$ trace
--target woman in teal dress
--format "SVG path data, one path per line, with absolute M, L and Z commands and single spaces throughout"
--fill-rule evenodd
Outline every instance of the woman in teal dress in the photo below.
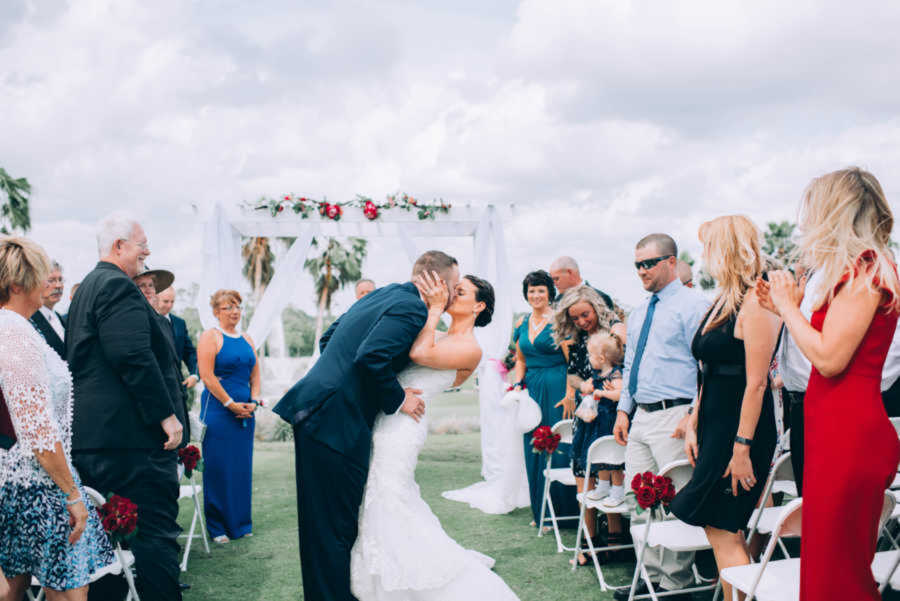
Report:
M 529 273 L 523 281 L 523 294 L 533 311 L 517 323 L 514 332 L 517 360 L 515 368 L 515 385 L 521 387 L 523 383 L 529 394 L 540 407 L 542 414 L 541 425 L 551 426 L 563 419 L 571 417 L 575 402 L 567 403 L 566 372 L 567 358 L 563 351 L 554 343 L 551 330 L 553 311 L 549 301 L 555 297 L 555 288 L 551 277 L 546 271 L 540 270 Z M 543 471 L 546 466 L 546 459 L 543 454 L 532 453 L 532 431 L 523 435 L 523 445 L 534 526 L 539 520 L 545 483 Z M 551 496 L 557 516 L 577 515 L 578 509 L 574 487 L 568 487 L 554 482 L 551 486 Z M 569 467 L 569 444 L 560 444 L 559 451 L 552 459 L 552 467 Z

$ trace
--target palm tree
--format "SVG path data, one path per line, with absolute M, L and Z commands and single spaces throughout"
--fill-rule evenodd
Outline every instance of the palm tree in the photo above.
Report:
M 320 252 L 305 262 L 304 267 L 315 279 L 315 291 L 318 302 L 318 310 L 314 343 L 314 355 L 318 355 L 318 342 L 322 334 L 324 315 L 326 311 L 330 312 L 332 296 L 337 290 L 355 282 L 362 277 L 362 266 L 367 253 L 367 241 L 362 238 L 350 237 L 348 249 L 333 238 L 328 238 L 323 250 L 319 239 L 313 238 L 312 247 Z
M 250 238 L 242 247 L 242 256 L 244 263 L 242 272 L 251 284 L 254 303 L 258 302 L 274 274 L 274 268 L 275 256 L 271 249 L 268 238 L 262 237 Z
M 31 228 L 30 220 L 29 201 L 28 197 L 31 192 L 31 187 L 26 178 L 12 178 L 4 169 L 0 167 L 0 189 L 5 193 L 6 199 L 0 206 L 0 233 L 7 234 L 16 229 L 26 232 Z

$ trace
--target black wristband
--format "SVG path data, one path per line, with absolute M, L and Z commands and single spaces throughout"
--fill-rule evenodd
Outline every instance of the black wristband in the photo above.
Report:
M 751 446 L 753 442 L 753 439 L 741 437 L 742 436 L 735 436 L 734 441 L 734 442 L 748 446 Z

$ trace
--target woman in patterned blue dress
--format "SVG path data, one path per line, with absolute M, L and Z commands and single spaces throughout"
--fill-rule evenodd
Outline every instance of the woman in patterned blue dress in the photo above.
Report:
M 33 575 L 39 581 L 51 599 L 85 601 L 91 573 L 113 562 L 112 550 L 95 511 L 87 506 L 88 498 L 71 463 L 72 384 L 67 366 L 27 320 L 42 304 L 41 298 L 49 270 L 49 261 L 41 248 L 27 239 L 5 237 L 0 239 L 0 386 L 16 440 L 9 449 L 0 448 L 0 568 L 5 575 L 10 589 L 7 599 L 22 600 Z
M 252 340 L 247 335 L 236 332 L 241 318 L 241 296 L 234 290 L 219 290 L 212 296 L 211 305 L 220 325 L 203 333 L 198 344 L 198 368 L 205 387 L 201 400 L 201 417 L 206 426 L 203 444 L 204 469 L 203 473 L 204 509 L 208 531 L 216 542 L 223 543 L 233 539 L 252 535 L 251 501 L 253 440 L 255 428 L 254 412 L 258 405 L 260 386 L 260 374 Z
M 571 416 L 572 407 L 564 416 L 564 401 L 566 397 L 566 355 L 555 343 L 551 334 L 551 321 L 554 314 L 549 301 L 555 297 L 555 288 L 551 277 L 546 271 L 540 270 L 528 274 L 523 281 L 523 294 L 533 311 L 517 323 L 514 334 L 517 351 L 514 382 L 520 389 L 523 383 L 529 394 L 540 407 L 542 414 L 540 425 L 551 426 L 563 419 Z M 543 454 L 532 453 L 532 431 L 522 437 L 534 525 L 539 522 L 545 483 L 543 471 L 546 466 L 546 459 Z M 557 516 L 577 515 L 578 509 L 573 487 L 567 487 L 555 482 L 551 487 L 551 496 Z M 568 444 L 562 444 L 552 460 L 552 467 L 568 467 Z

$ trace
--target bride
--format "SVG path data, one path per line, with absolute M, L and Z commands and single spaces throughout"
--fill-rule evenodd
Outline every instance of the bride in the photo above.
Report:
M 468 599 L 518 600 L 502 579 L 490 570 L 494 561 L 485 555 L 463 548 L 445 533 L 439 521 L 422 498 L 414 477 L 418 457 L 427 436 L 427 417 L 418 421 L 402 412 L 389 415 L 378 414 L 373 431 L 373 445 L 369 473 L 359 517 L 358 537 L 351 551 L 351 590 L 360 601 L 454 601 Z M 465 276 L 456 287 L 456 298 L 446 310 L 453 320 L 446 335 L 439 338 L 436 328 L 449 296 L 446 286 L 434 275 L 423 274 L 415 282 L 428 306 L 428 320 L 409 351 L 414 363 L 398 375 L 402 387 L 417 389 L 426 402 L 449 386 L 462 384 L 476 368 L 481 358 L 481 351 L 473 332 L 474 327 L 487 325 L 491 320 L 494 302 L 493 289 L 489 283 L 472 275 Z

